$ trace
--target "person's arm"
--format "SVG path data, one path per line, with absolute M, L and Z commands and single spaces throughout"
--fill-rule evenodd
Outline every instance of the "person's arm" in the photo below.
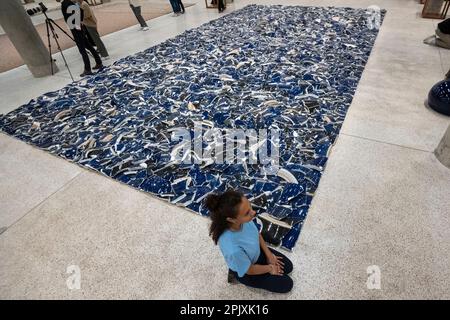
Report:
M 261 234 L 259 234 L 259 240 L 260 246 L 264 253 L 269 264 L 274 265 L 281 268 L 282 269 L 284 268 L 284 264 L 282 261 L 282 259 L 271 252 Z
M 270 273 L 273 271 L 273 267 L 270 265 L 261 265 L 255 264 L 250 266 L 246 274 L 251 275 L 259 275 L 263 274 Z
M 283 270 L 276 265 L 267 264 L 267 265 L 256 264 L 252 264 L 250 259 L 242 249 L 238 249 L 238 250 L 226 256 L 226 259 L 230 268 L 231 269 L 238 273 L 238 277 L 243 277 L 245 274 L 250 275 L 260 275 L 268 273 L 275 275 L 281 275 Z
M 81 8 L 83 12 L 83 21 L 92 17 L 93 15 L 90 6 L 85 2 L 83 2 L 81 6 Z

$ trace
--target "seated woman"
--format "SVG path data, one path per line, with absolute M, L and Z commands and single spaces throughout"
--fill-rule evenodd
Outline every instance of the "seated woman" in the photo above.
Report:
M 255 214 L 248 199 L 241 193 L 231 190 L 221 194 L 210 194 L 205 201 L 205 205 L 210 212 L 210 216 L 212 221 L 210 228 L 210 234 L 215 244 L 219 244 L 222 253 L 229 268 L 229 272 L 235 276 L 239 282 L 251 287 L 263 289 L 278 293 L 287 293 L 293 288 L 293 281 L 287 274 L 291 272 L 293 268 L 292 262 L 284 255 L 272 249 L 269 249 L 266 244 L 253 221 Z

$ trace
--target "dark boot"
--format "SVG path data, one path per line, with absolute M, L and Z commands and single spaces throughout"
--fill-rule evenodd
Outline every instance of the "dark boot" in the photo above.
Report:
M 236 279 L 234 274 L 229 268 L 228 272 L 228 276 L 227 281 L 229 283 L 234 283 Z
M 88 75 L 92 75 L 93 74 L 92 71 L 88 70 L 84 70 L 84 71 L 81 75 L 80 73 L 80 77 L 83 77 Z

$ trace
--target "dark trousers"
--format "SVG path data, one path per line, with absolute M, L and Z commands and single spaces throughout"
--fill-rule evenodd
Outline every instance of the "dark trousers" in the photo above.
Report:
M 142 27 L 147 27 L 147 25 L 141 14 L 141 6 L 136 7 L 130 4 L 130 6 L 134 14 L 141 26 Z
M 86 33 L 85 34 L 88 40 L 91 45 L 91 46 L 96 47 L 96 45 L 93 39 L 88 31 L 86 26 L 84 25 L 82 25 L 82 31 Z
M 185 9 L 184 5 L 181 0 L 178 0 L 178 4 L 180 8 L 182 13 L 186 12 L 185 11 Z
M 181 10 L 180 5 L 178 0 L 170 0 L 170 3 L 172 7 L 174 13 L 181 12 Z
M 269 273 L 261 275 L 250 275 L 246 274 L 242 277 L 239 277 L 235 271 L 231 271 L 239 282 L 249 287 L 265 289 L 266 290 L 277 293 L 286 293 L 290 291 L 293 286 L 293 282 L 291 278 L 287 275 L 293 270 L 293 266 L 291 261 L 287 257 L 273 249 L 269 248 L 275 255 L 282 257 L 282 261 L 284 264 L 284 273 L 282 276 L 269 274 Z M 266 257 L 262 249 L 256 264 L 266 265 L 267 261 Z
M 218 0 L 218 8 L 219 12 L 221 12 L 225 9 L 225 5 L 224 1 L 226 0 Z
M 95 61 L 98 65 L 101 65 L 102 63 L 101 59 L 97 52 L 89 42 L 84 32 L 80 30 L 75 29 L 71 29 L 71 31 L 78 49 L 82 57 L 84 64 L 84 70 L 87 71 L 91 71 L 91 67 L 89 57 L 87 53 L 86 49 L 90 51 L 94 57 Z
M 95 44 L 102 57 L 106 57 L 109 55 L 105 46 L 101 39 L 97 29 L 98 28 L 94 27 L 85 26 L 87 33 L 87 34 L 91 36 L 91 38 Z

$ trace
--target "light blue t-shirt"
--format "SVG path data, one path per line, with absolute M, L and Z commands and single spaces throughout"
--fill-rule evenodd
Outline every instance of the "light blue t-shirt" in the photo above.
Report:
M 241 225 L 241 230 L 239 231 L 226 230 L 219 238 L 219 246 L 227 264 L 230 269 L 238 273 L 238 277 L 243 277 L 246 273 L 251 265 L 255 263 L 259 258 L 260 252 L 259 233 L 257 228 L 253 221 L 251 221 Z

